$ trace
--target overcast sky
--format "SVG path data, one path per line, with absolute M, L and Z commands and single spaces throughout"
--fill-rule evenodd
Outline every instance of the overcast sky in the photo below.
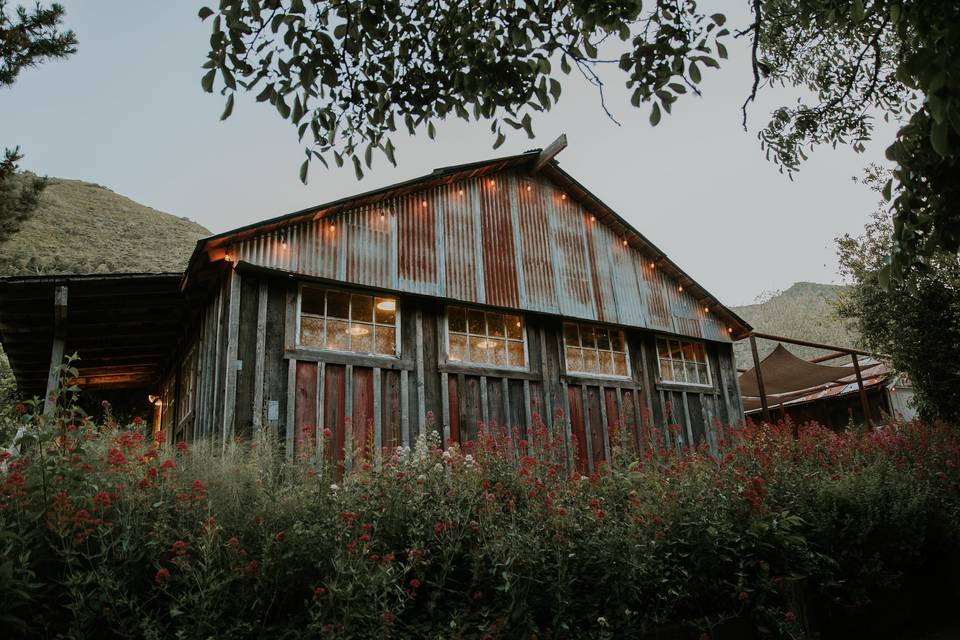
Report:
M 739 110 L 751 82 L 746 42 L 730 41 L 730 57 L 721 70 L 705 73 L 702 99 L 685 95 L 656 129 L 648 126 L 648 106 L 633 110 L 614 67 L 606 101 L 622 126 L 615 125 L 602 113 L 595 90 L 573 76 L 565 77 L 561 104 L 535 122 L 536 140 L 519 133 L 494 152 L 488 125 L 454 122 L 438 127 L 438 139 L 397 137 L 397 168 L 381 160 L 360 184 L 349 169 L 328 172 L 314 162 L 308 186 L 300 184 L 297 173 L 303 155 L 292 126 L 282 121 L 271 106 L 255 103 L 252 96 L 239 96 L 232 118 L 219 123 L 223 98 L 202 93 L 199 82 L 210 30 L 196 15 L 201 2 L 65 1 L 68 25 L 78 33 L 79 52 L 71 58 L 25 71 L 13 88 L 0 92 L 0 146 L 20 145 L 26 156 L 22 166 L 38 173 L 95 182 L 149 206 L 192 219 L 217 232 L 430 172 L 433 168 L 543 147 L 565 132 L 571 144 L 558 158 L 561 166 L 617 211 L 723 302 L 732 305 L 750 303 L 764 290 L 783 289 L 796 281 L 838 282 L 833 237 L 862 229 L 877 196 L 852 180 L 871 162 L 884 163 L 883 151 L 896 132 L 893 125 L 878 124 L 874 142 L 860 155 L 848 149 L 818 148 L 792 183 L 764 158 L 755 135 L 773 108 L 796 97 L 783 91 L 766 91 L 750 110 L 750 132 L 741 130 Z M 745 1 L 701 2 L 710 11 L 723 6 L 735 27 L 748 21 Z

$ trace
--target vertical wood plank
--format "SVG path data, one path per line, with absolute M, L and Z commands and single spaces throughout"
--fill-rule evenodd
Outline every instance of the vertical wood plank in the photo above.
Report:
M 400 393 L 401 415 L 401 436 L 402 446 L 409 447 L 413 445 L 410 440 L 409 411 L 409 380 L 408 382 L 409 372 L 404 368 L 400 373 Z
M 441 372 L 441 396 L 442 416 L 441 416 L 443 432 L 443 441 L 445 447 L 451 439 L 450 408 L 450 397 L 449 376 L 447 372 Z
M 481 420 L 485 429 L 489 429 L 489 418 L 487 380 L 487 376 L 480 376 L 480 398 Z
M 610 463 L 610 453 L 609 430 L 610 423 L 608 419 L 606 403 L 606 388 L 602 385 L 599 386 L 599 398 L 602 434 L 602 442 L 604 453 L 604 460 Z
M 253 428 L 255 438 L 262 427 L 264 398 L 265 358 L 266 323 L 268 292 L 266 280 L 261 279 L 258 290 L 258 299 L 254 372 L 253 418 Z
M 421 308 L 417 308 L 415 316 L 415 329 L 416 339 L 415 356 L 417 403 L 417 426 L 418 432 L 425 428 L 425 390 L 424 367 L 423 330 L 423 321 Z
M 507 378 L 501 378 L 502 394 L 504 409 L 504 420 L 506 427 L 510 431 L 511 437 L 514 432 L 514 428 L 520 426 L 518 425 L 512 424 L 510 399 L 509 392 L 509 382 Z
M 373 377 L 373 403 L 374 435 L 375 459 L 378 465 L 382 456 L 383 440 L 382 433 L 381 396 L 382 391 L 381 380 L 381 369 L 374 366 L 372 375 Z
M 590 419 L 590 407 L 588 393 L 586 385 L 580 385 L 580 392 L 582 399 L 581 403 L 582 411 L 581 410 L 585 443 L 584 444 L 587 460 L 587 467 L 590 472 L 594 472 L 593 429 Z
M 326 368 L 326 363 L 320 362 L 318 365 L 318 371 L 316 393 L 316 404 L 317 408 L 316 413 L 317 417 L 316 424 L 316 449 L 317 465 L 322 467 L 324 460 L 324 450 L 325 444 L 324 431 L 325 425 L 324 396 Z
M 297 360 L 292 358 L 288 360 L 287 392 L 286 421 L 286 431 L 285 435 L 286 451 L 286 456 L 288 460 L 292 460 L 294 453 L 295 404 L 296 392 L 296 378 Z
M 353 415 L 353 365 L 346 365 L 345 369 L 344 392 L 344 422 L 345 426 L 344 441 L 344 447 L 350 449 L 349 454 L 344 456 L 345 466 L 345 472 L 349 473 L 352 469 L 353 458 L 356 452 L 354 450 L 354 435 L 356 428 Z
M 524 407 L 524 415 L 526 423 L 527 434 L 529 435 L 533 429 L 532 413 L 531 406 L 531 399 L 530 380 L 524 380 L 523 383 Z
M 241 276 L 239 272 L 232 269 L 229 273 L 230 283 L 230 291 L 226 354 L 226 370 L 224 393 L 224 407 L 222 429 L 222 440 L 224 449 L 233 435 L 236 398 L 237 372 L 237 362 L 241 283 Z
M 688 447 L 693 447 L 695 443 L 693 433 L 687 396 L 688 395 L 685 390 L 682 394 L 682 400 L 685 422 L 686 423 L 687 443 Z

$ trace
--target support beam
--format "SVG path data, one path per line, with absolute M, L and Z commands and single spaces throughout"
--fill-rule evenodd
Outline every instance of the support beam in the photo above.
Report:
M 756 342 L 756 334 L 751 334 L 749 338 L 757 381 L 761 402 L 764 422 L 770 423 L 770 412 L 764 386 L 760 360 Z
M 58 367 L 63 364 L 65 348 L 68 290 L 65 285 L 55 286 L 54 295 L 54 333 L 45 395 L 44 414 L 49 415 L 55 407 L 55 402 L 51 397 L 57 389 L 59 382 Z
M 867 426 L 872 429 L 873 426 L 870 414 L 870 409 L 868 399 L 865 390 L 858 358 L 857 354 L 851 354 L 854 369 L 857 381 L 859 394 L 864 415 L 864 419 Z
M 531 170 L 531 174 L 536 174 L 541 170 L 559 154 L 567 145 L 567 139 L 565 134 L 561 134 L 557 139 L 541 151 L 536 162 Z
M 802 346 L 804 346 L 849 354 L 853 354 L 876 357 L 882 357 L 875 354 L 864 351 L 831 345 L 784 337 L 756 332 L 752 332 L 751 338 L 758 338 Z M 834 358 L 835 356 L 829 353 L 830 357 L 820 361 Z

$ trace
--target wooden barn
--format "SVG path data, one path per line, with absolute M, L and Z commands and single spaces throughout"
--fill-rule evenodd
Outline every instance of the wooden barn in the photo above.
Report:
M 278 433 L 292 453 L 302 433 L 332 432 L 331 454 L 342 461 L 346 446 L 383 448 L 412 443 L 425 428 L 433 427 L 447 440 L 468 441 L 483 423 L 510 426 L 522 434 L 539 416 L 577 446 L 579 468 L 590 471 L 611 454 L 610 427 L 618 425 L 636 442 L 643 421 L 670 434 L 683 443 L 714 438 L 713 425 L 741 422 L 743 415 L 731 342 L 750 333 L 750 327 L 688 276 L 661 251 L 559 166 L 554 157 L 565 144 L 564 140 L 544 150 L 438 169 L 429 175 L 218 234 L 200 241 L 177 287 L 178 296 L 152 325 L 131 323 L 124 334 L 142 334 L 158 355 L 113 362 L 119 367 L 136 364 L 148 379 L 136 392 L 156 398 L 158 426 L 175 439 L 246 437 L 265 428 Z M 30 334 L 23 322 L 2 311 L 0 329 L 14 369 L 39 385 L 37 355 L 21 355 L 19 342 Z M 136 307 L 144 317 L 156 314 L 159 301 L 134 294 L 115 299 L 115 319 Z M 11 310 L 29 287 L 24 278 L 0 283 L 0 303 Z M 54 298 L 62 285 L 51 282 L 46 332 L 35 343 L 57 338 Z M 65 349 L 71 351 L 70 298 L 66 294 Z M 136 288 L 136 283 L 114 275 L 110 286 Z M 98 356 L 110 357 L 110 340 L 100 340 Z M 169 274 L 150 284 L 169 293 Z M 84 356 L 82 339 L 72 345 Z

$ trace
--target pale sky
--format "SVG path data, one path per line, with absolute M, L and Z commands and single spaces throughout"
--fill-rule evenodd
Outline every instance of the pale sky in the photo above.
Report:
M 846 148 L 819 147 L 792 183 L 765 159 L 755 135 L 773 109 L 797 96 L 767 89 L 750 109 L 750 132 L 742 131 L 739 110 L 752 82 L 746 41 L 728 41 L 730 57 L 719 71 L 704 72 L 703 98 L 685 95 L 655 129 L 648 125 L 649 106 L 633 109 L 615 67 L 608 72 L 607 104 L 623 126 L 616 126 L 602 113 L 596 91 L 574 75 L 564 78 L 560 104 L 533 124 L 538 138 L 530 140 L 520 131 L 494 152 L 488 123 L 449 122 L 438 127 L 438 138 L 397 136 L 397 168 L 380 158 L 359 184 L 350 168 L 327 172 L 315 161 L 307 187 L 298 182 L 298 168 L 304 156 L 292 125 L 282 121 L 270 105 L 255 103 L 252 96 L 239 96 L 231 119 L 219 123 L 223 98 L 203 93 L 199 85 L 210 28 L 196 17 L 202 2 L 82 1 L 61 0 L 67 11 L 67 25 L 76 31 L 80 46 L 76 56 L 24 71 L 15 86 L 0 93 L 0 146 L 20 145 L 26 157 L 21 166 L 39 174 L 97 182 L 150 207 L 192 219 L 217 232 L 421 175 L 437 167 L 506 155 L 546 145 L 565 132 L 570 146 L 557 158 L 563 167 L 668 254 L 682 268 L 727 305 L 751 303 L 764 290 L 783 289 L 796 281 L 839 282 L 833 238 L 845 232 L 859 233 L 877 202 L 876 195 L 853 181 L 871 161 L 886 164 L 883 151 L 895 135 L 896 126 L 878 122 L 874 140 L 861 155 Z M 747 23 L 746 1 L 715 0 L 700 3 L 707 11 L 725 10 L 733 28 Z

